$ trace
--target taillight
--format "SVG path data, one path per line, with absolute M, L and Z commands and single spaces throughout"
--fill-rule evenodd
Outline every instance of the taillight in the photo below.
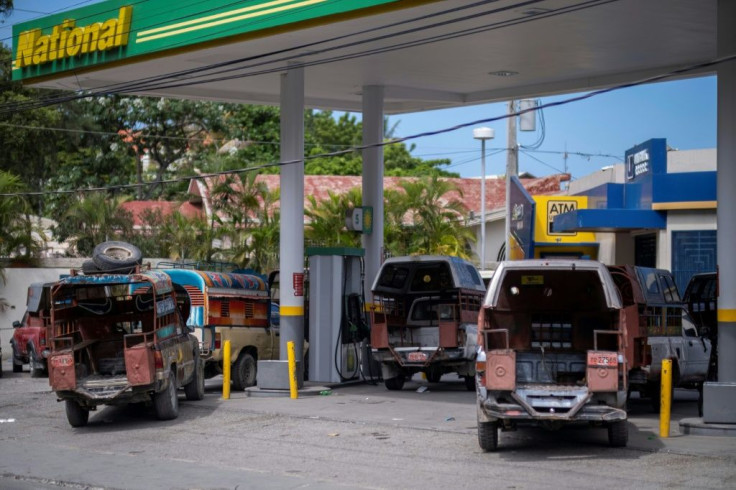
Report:
M 215 335 L 215 349 L 220 349 L 221 347 L 221 335 L 218 331 Z
M 476 373 L 479 378 L 480 386 L 485 386 L 486 382 L 485 376 L 486 364 L 486 354 L 483 346 L 479 345 L 477 353 L 475 367 Z
M 154 350 L 154 363 L 155 369 L 163 369 L 164 365 L 163 364 L 163 359 L 160 351 L 156 350 L 155 352 Z
M 475 366 L 476 373 L 484 373 L 486 369 L 486 353 L 482 346 L 478 346 L 478 350 L 476 358 L 476 368 Z

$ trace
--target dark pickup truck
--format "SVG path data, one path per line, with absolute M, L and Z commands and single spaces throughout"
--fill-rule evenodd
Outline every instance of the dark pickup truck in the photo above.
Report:
M 420 372 L 424 372 L 429 382 L 438 382 L 443 374 L 453 372 L 463 377 L 468 390 L 474 390 L 477 319 L 485 291 L 485 286 L 475 266 L 459 258 L 446 256 L 412 256 L 388 259 L 380 269 L 373 286 L 374 306 L 372 314 L 371 340 L 373 357 L 381 363 L 385 385 L 390 390 L 401 390 L 407 376 Z

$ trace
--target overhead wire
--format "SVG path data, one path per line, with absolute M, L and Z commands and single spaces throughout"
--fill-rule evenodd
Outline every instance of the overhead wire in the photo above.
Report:
M 235 174 L 300 163 L 312 159 L 338 156 L 366 149 L 383 147 L 388 145 L 400 143 L 414 139 L 446 133 L 470 127 L 499 121 L 512 117 L 516 117 L 524 113 L 534 110 L 561 106 L 620 90 L 658 81 L 736 60 L 736 53 L 717 58 L 713 60 L 674 70 L 667 73 L 649 77 L 637 81 L 620 84 L 610 87 L 589 92 L 569 98 L 546 103 L 536 107 L 503 114 L 499 116 L 467 122 L 445 128 L 392 139 L 388 141 L 354 146 L 348 149 L 316 155 L 307 156 L 303 158 L 286 161 L 273 162 L 247 168 L 225 171 L 206 175 L 182 177 L 174 179 L 156 181 L 139 184 L 70 190 L 25 192 L 13 193 L 0 193 L 0 196 L 31 196 L 62 193 L 67 194 L 83 192 L 111 190 L 144 186 L 158 185 L 220 175 Z

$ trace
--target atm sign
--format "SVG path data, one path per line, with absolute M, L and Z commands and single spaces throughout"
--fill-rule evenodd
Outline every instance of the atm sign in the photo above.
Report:
M 556 232 L 554 229 L 554 217 L 558 215 L 578 210 L 578 202 L 573 200 L 549 200 L 547 204 L 547 234 L 554 236 L 575 236 L 577 232 Z

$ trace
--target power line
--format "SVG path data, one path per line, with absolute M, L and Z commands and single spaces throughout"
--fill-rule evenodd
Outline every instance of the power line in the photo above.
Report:
M 524 149 L 520 149 L 520 151 L 530 158 L 547 167 L 561 174 L 566 172 L 553 166 L 539 159 L 528 153 Z
M 366 149 L 383 147 L 388 145 L 400 143 L 414 139 L 442 134 L 470 127 L 499 121 L 512 117 L 516 117 L 529 111 L 561 106 L 620 90 L 662 80 L 693 71 L 711 67 L 730 61 L 736 60 L 736 53 L 706 62 L 674 70 L 668 73 L 649 77 L 638 81 L 621 84 L 611 87 L 597 90 L 569 98 L 543 104 L 539 106 L 517 111 L 513 113 L 506 113 L 499 116 L 462 123 L 451 127 L 432 131 L 428 131 L 383 142 L 354 146 L 348 149 L 317 155 L 308 156 L 301 159 L 263 164 L 258 166 L 224 172 L 211 175 L 219 175 L 241 173 L 304 162 L 305 160 L 338 156 Z M 133 184 L 98 188 L 63 191 L 45 191 L 18 193 L 2 193 L 0 196 L 25 196 L 64 193 L 72 193 L 130 188 L 146 185 L 158 185 L 173 182 L 178 182 L 202 177 L 184 177 L 167 181 L 156 181 L 143 184 Z

